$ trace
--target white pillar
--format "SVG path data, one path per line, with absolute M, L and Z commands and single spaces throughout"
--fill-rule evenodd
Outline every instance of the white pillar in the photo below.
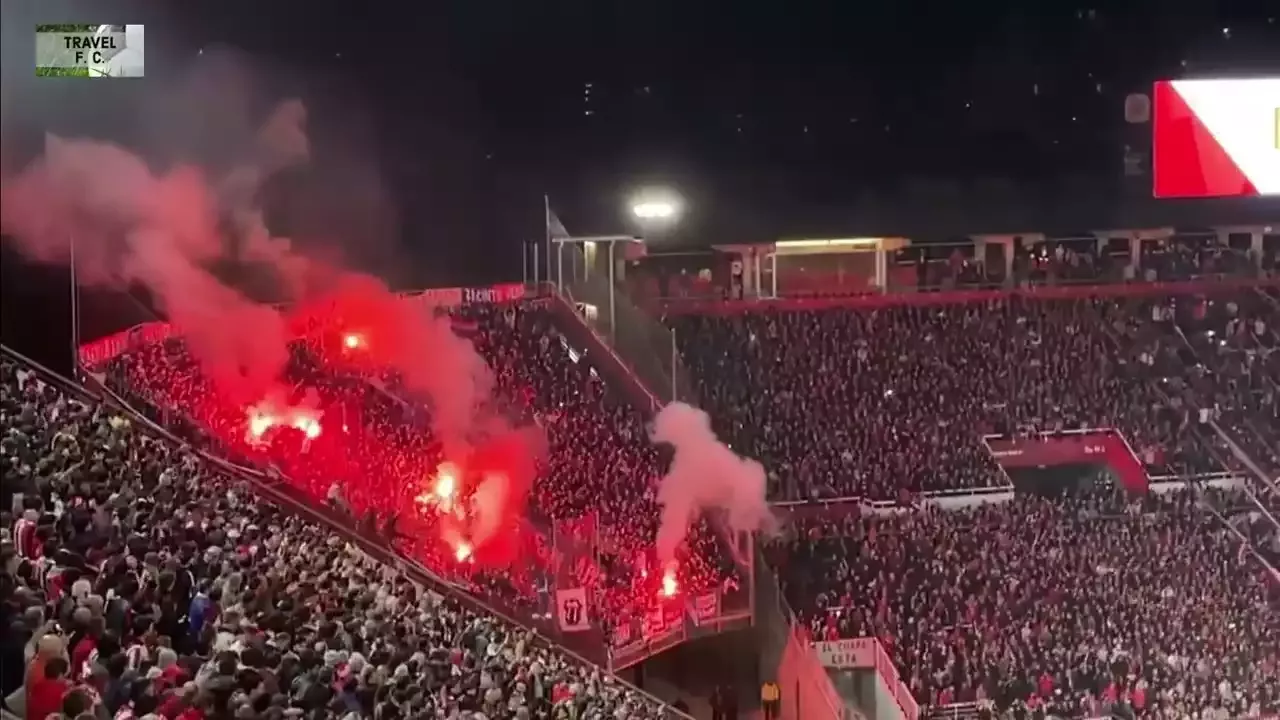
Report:
M 556 242 L 557 269 L 556 286 L 563 292 L 564 287 L 563 276 L 563 258 L 564 242 L 562 241 Z
M 751 297 L 759 297 L 761 294 L 762 270 L 762 264 L 761 255 L 758 249 L 752 248 L 752 258 L 751 269 L 754 279 Z
M 611 240 L 608 244 L 608 267 L 607 278 L 609 286 L 609 305 L 610 327 L 610 335 L 611 339 L 616 338 L 616 307 L 615 294 L 616 292 L 615 281 L 614 250 L 617 242 Z

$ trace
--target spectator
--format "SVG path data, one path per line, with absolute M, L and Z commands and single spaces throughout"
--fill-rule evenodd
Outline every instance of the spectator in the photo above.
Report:
M 71 685 L 67 678 L 69 666 L 66 660 L 60 657 L 53 657 L 43 664 L 41 677 L 33 681 L 28 692 L 26 713 L 27 717 L 41 719 L 57 713 L 61 709 L 64 697 L 71 689 Z
M 1280 709 L 1280 629 L 1269 620 L 1267 581 L 1241 552 L 1240 542 L 1197 504 L 1202 499 L 1235 514 L 1248 506 L 1241 497 L 1216 493 L 1201 499 L 1180 491 L 1131 500 L 1116 492 L 1057 498 L 1032 496 L 956 510 L 802 520 L 775 557 L 789 601 L 819 639 L 877 636 L 889 650 L 921 705 L 990 700 L 999 712 L 1038 705 L 1057 715 L 1079 715 L 1094 697 L 1139 697 L 1148 708 L 1170 713 L 1224 711 L 1235 717 L 1246 717 L 1255 704 L 1268 713 Z
M 122 417 L 59 392 L 6 359 L 0 367 L 0 461 L 21 480 L 20 492 L 49 509 L 37 519 L 44 541 L 38 559 L 6 563 L 0 600 L 5 625 L 36 633 L 20 687 L 6 679 L 9 708 L 25 718 L 52 705 L 65 716 L 197 718 L 246 717 L 404 717 L 484 711 L 489 717 L 561 717 L 573 706 L 579 716 L 659 718 L 661 706 L 600 672 L 539 644 L 535 636 L 430 592 L 372 560 L 331 531 L 306 522 L 252 496 L 251 488 L 227 477 L 186 448 L 156 440 Z M 58 449 L 46 455 L 28 451 L 52 446 Z
M 1135 364 L 1120 362 L 1106 320 L 1111 304 L 1102 300 L 1037 300 L 1014 297 L 982 303 L 894 306 L 877 308 L 748 312 L 737 316 L 678 317 L 677 337 L 686 338 L 685 355 L 700 381 L 701 402 L 719 422 L 718 431 L 746 454 L 760 458 L 771 471 L 772 495 L 780 499 L 826 499 L 847 496 L 892 500 L 904 489 L 914 492 L 978 488 L 1008 483 L 981 440 L 983 435 L 1082 428 L 1120 428 L 1140 452 L 1162 459 L 1150 473 L 1179 475 L 1221 469 L 1216 459 L 1185 436 L 1184 409 L 1161 394 Z
M 169 420 L 181 409 L 184 423 L 204 427 L 220 451 L 278 467 L 297 488 L 341 511 L 372 517 L 400 516 L 395 528 L 411 552 L 438 573 L 461 577 L 500 602 L 534 618 L 547 615 L 541 588 L 552 571 L 548 528 L 554 520 L 596 513 L 610 573 L 589 572 L 582 580 L 596 595 L 596 606 L 609 623 L 626 612 L 637 613 L 659 601 L 657 573 L 646 579 L 641 562 L 649 563 L 659 515 L 655 491 L 663 460 L 646 435 L 644 414 L 618 401 L 589 363 L 574 355 L 552 324 L 550 312 L 535 302 L 521 305 L 472 304 L 458 311 L 454 326 L 472 340 L 497 377 L 494 406 L 522 422 L 537 422 L 546 432 L 550 446 L 531 498 L 525 555 L 534 560 L 497 577 L 455 557 L 418 500 L 443 457 L 421 402 L 402 391 L 400 378 L 376 368 L 358 367 L 345 356 L 327 356 L 324 341 L 295 342 L 288 379 L 317 393 L 328 427 L 316 438 L 304 439 L 292 428 L 273 429 L 258 442 L 246 442 L 246 409 L 231 405 L 203 375 L 180 341 L 143 346 L 113 362 L 110 375 L 127 380 L 127 389 L 154 403 Z M 697 526 L 679 565 L 679 586 L 694 594 L 737 582 L 737 569 L 708 525 Z

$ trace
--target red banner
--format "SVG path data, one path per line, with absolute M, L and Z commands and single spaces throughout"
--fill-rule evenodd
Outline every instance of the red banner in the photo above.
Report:
M 1115 472 L 1127 489 L 1133 492 L 1146 492 L 1149 480 L 1145 467 L 1120 432 L 1109 429 L 1040 434 L 1024 438 L 987 438 L 986 442 L 998 464 L 1005 468 L 1049 467 L 1072 464 L 1096 464 L 1105 465 Z
M 1054 435 L 1044 434 L 1028 438 L 989 438 L 987 442 L 993 456 L 1002 467 L 1046 467 L 1078 463 L 1097 463 L 1105 460 L 1109 444 L 1113 441 L 1114 431 L 1105 430 L 1066 435 Z
M 461 288 L 431 288 L 408 294 L 417 297 L 424 303 L 431 307 L 455 307 L 461 304 L 463 292 Z
M 130 328 L 82 345 L 79 349 L 79 362 L 86 368 L 95 369 L 132 348 L 155 342 L 161 342 L 171 335 L 171 324 L 160 321 L 138 324 Z
M 95 369 L 133 347 L 166 339 L 172 332 L 171 324 L 161 321 L 142 324 L 81 345 L 79 349 L 79 362 L 86 368 Z M 421 302 L 431 307 L 456 307 L 465 303 L 500 303 L 524 300 L 528 295 L 526 286 L 520 283 L 506 283 L 483 288 L 433 288 L 399 294 L 402 299 Z

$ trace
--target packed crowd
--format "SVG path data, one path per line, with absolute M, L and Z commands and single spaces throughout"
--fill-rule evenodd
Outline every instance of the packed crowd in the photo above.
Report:
M 1261 717 L 1280 710 L 1280 575 L 1271 574 L 1280 555 L 1280 495 L 1271 486 L 1280 471 L 1280 333 L 1280 291 L 1266 287 L 1221 289 L 1213 294 L 1053 299 L 1012 296 L 981 303 L 755 311 L 672 318 L 684 357 L 722 435 L 771 469 L 771 496 L 791 501 L 856 496 L 900 500 L 903 493 L 1007 485 L 982 438 L 1078 428 L 1119 428 L 1152 476 L 1233 476 L 1233 488 L 1126 498 L 1108 483 L 1063 497 L 1019 494 L 1009 501 L 944 512 L 929 504 L 914 512 L 795 514 L 787 538 L 768 548 L 791 606 L 819 640 L 871 636 L 881 639 L 921 704 L 977 703 L 999 717 L 1098 717 L 1114 711 L 1159 718 Z M 1166 243 L 1146 255 L 1138 270 L 1147 281 L 1258 273 L 1253 257 L 1218 246 Z
M 225 453 L 276 466 L 287 480 L 318 500 L 339 499 L 358 514 L 395 515 L 403 546 L 432 569 L 450 576 L 461 575 L 499 597 L 504 605 L 545 616 L 548 585 L 554 569 L 548 530 L 555 519 L 597 514 L 603 572 L 586 572 L 582 580 L 597 593 L 595 610 L 608 622 L 625 609 L 637 610 L 660 601 L 661 573 L 649 571 L 658 515 L 654 490 L 663 460 L 645 432 L 643 414 L 616 399 L 589 362 L 573 353 L 552 324 L 550 313 L 537 304 L 483 304 L 461 308 L 454 318 L 457 331 L 469 337 L 492 370 L 496 383 L 493 404 L 520 421 L 536 422 L 546 434 L 548 450 L 533 486 L 518 564 L 499 574 L 487 573 L 442 540 L 430 509 L 420 502 L 443 458 L 422 400 L 400 391 L 399 379 L 382 368 L 354 368 L 329 362 L 313 343 L 294 342 L 288 380 L 322 413 L 322 430 L 315 438 L 287 427 L 259 442 L 246 436 L 246 409 L 232 402 L 206 377 L 179 339 L 145 346 L 116 359 L 107 373 L 142 398 L 211 432 Z M 691 593 L 718 587 L 736 573 L 727 553 L 717 552 L 714 532 L 700 525 L 679 564 L 678 583 Z
M 1143 324 L 1130 320 L 1127 333 L 1152 365 L 1158 366 L 1160 375 L 1174 382 L 1174 392 L 1184 393 L 1207 420 L 1214 420 L 1263 471 L 1275 478 L 1280 471 L 1280 351 L 1280 301 L 1266 292 L 1236 292 L 1222 297 L 1162 297 L 1142 302 L 1126 310 L 1130 318 L 1144 318 Z M 1155 332 L 1142 333 L 1142 325 L 1149 325 Z
M 983 443 L 982 436 L 1082 428 L 1119 428 L 1154 475 L 1183 474 L 1219 470 L 1219 462 L 1191 433 L 1186 406 L 1160 393 L 1141 364 L 1126 362 L 1106 321 L 1110 302 L 1096 299 L 1034 300 L 1015 296 L 983 303 L 891 306 L 875 309 L 773 310 L 726 316 L 685 316 L 678 318 L 677 337 L 685 337 L 684 354 L 701 384 L 700 399 L 719 422 L 718 430 L 747 454 L 760 458 L 773 473 L 773 496 L 788 499 L 814 499 L 857 495 L 890 500 L 903 488 L 913 492 L 999 485 L 1008 483 Z
M 1242 545 L 1188 494 L 1177 492 L 1131 502 L 1116 493 L 1069 498 L 1030 496 L 968 509 L 802 520 L 771 550 L 788 598 L 817 639 L 875 636 L 885 644 L 921 705 L 970 701 L 989 706 L 1001 717 L 1043 713 L 1065 717 L 1100 717 L 1122 705 L 1143 718 L 1238 718 L 1280 713 L 1280 578 L 1266 578 L 1241 549 Z M 1249 507 L 1238 497 L 1207 498 L 1223 509 Z
M 7 359 L 0 366 L 0 460 L 3 464 L 0 618 L 5 628 L 1 679 L 6 712 L 31 720 L 98 718 L 341 718 L 558 719 L 661 718 L 661 706 L 601 673 L 538 644 L 531 633 L 477 613 L 419 586 L 395 570 L 374 561 L 327 529 L 280 510 L 182 446 L 155 439 L 122 415 L 59 391 Z

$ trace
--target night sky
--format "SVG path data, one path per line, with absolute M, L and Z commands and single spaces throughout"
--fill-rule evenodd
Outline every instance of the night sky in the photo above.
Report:
M 481 0 L 416 3 L 322 3 L 287 0 L 122 3 L 3 0 L 4 163 L 11 170 L 37 149 L 45 131 L 99 137 L 154 151 L 158 137 L 198 138 L 199 122 L 170 123 L 147 112 L 155 96 L 176 83 L 206 49 L 228 44 L 243 51 L 254 68 L 251 112 L 266 112 L 267 100 L 297 95 L 309 106 L 316 170 L 283 178 L 267 194 L 273 225 L 294 237 L 339 236 L 352 261 L 407 287 L 519 279 L 521 243 L 541 236 L 543 192 L 576 235 L 626 231 L 625 200 L 630 189 L 649 184 L 674 185 L 687 199 L 690 213 L 670 242 L 677 246 L 767 240 L 783 235 L 905 232 L 926 208 L 942 219 L 964 210 L 964 224 L 982 222 L 972 197 L 999 197 L 1049 225 L 1064 226 L 1062 197 L 1141 197 L 1150 180 L 1123 176 L 1124 147 L 1141 147 L 1145 133 L 1123 123 L 1123 99 L 1162 78 L 1280 73 L 1280 4 L 1264 0 L 1080 2 L 667 2 Z M 147 79 L 133 81 L 38 80 L 30 75 L 31 25 L 73 21 L 147 24 Z M 56 324 L 67 289 L 48 290 L 59 275 L 29 270 L 8 252 L 4 256 L 4 342 L 30 348 L 36 331 Z M 102 302 L 93 323 L 131 325 L 127 303 Z M 955 234 L 1006 228 L 954 227 Z

